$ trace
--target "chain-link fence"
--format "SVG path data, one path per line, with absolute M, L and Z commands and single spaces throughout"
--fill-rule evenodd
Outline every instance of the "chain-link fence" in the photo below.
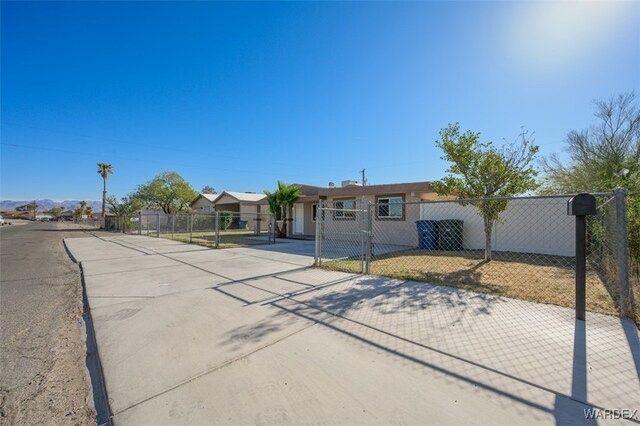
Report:
M 567 215 L 567 202 L 571 196 L 551 196 L 419 202 L 406 202 L 399 197 L 378 198 L 376 203 L 358 199 L 326 201 L 320 203 L 316 231 L 316 264 L 329 269 L 390 277 L 470 290 L 476 292 L 575 308 L 576 293 L 576 217 Z M 638 297 L 638 277 L 629 278 L 625 231 L 623 226 L 624 193 L 617 200 L 614 194 L 597 194 L 597 215 L 587 216 L 586 306 L 590 311 L 617 315 L 621 314 L 640 317 L 633 299 Z
M 140 228 L 139 217 L 126 217 L 106 215 L 104 225 L 104 230 L 114 232 L 126 233 L 131 234 L 138 234 Z
M 105 228 L 111 231 L 165 238 L 183 242 L 192 243 L 214 248 L 222 248 L 274 243 L 273 224 L 273 218 L 271 214 L 265 213 L 248 213 L 224 211 L 218 211 L 211 213 L 189 213 L 175 214 L 153 213 L 141 214 L 134 217 L 110 217 Z

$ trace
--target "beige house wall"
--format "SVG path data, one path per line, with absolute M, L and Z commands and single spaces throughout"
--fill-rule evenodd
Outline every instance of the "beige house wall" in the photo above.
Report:
M 210 213 L 214 211 L 215 210 L 214 205 L 212 202 L 203 197 L 199 197 L 195 203 L 192 206 L 194 213 Z
M 258 205 L 249 205 L 240 203 L 239 208 L 240 220 L 247 221 L 249 229 L 255 229 L 258 210 Z
M 371 203 L 372 224 L 374 239 L 373 243 L 406 246 L 417 246 L 417 230 L 415 222 L 420 219 L 420 204 L 409 204 L 413 202 L 418 202 L 427 198 L 422 194 L 391 194 L 387 196 L 404 196 L 405 201 L 404 210 L 404 217 L 400 219 L 378 219 L 376 209 L 376 200 L 385 196 L 367 196 L 356 198 L 356 208 L 355 219 L 344 219 L 336 218 L 332 210 L 326 211 L 324 222 L 326 238 L 348 241 L 360 241 L 362 237 L 362 229 L 365 227 L 368 207 Z M 333 208 L 336 201 L 349 199 L 345 197 L 332 197 L 327 200 L 328 208 Z
M 237 210 L 226 209 L 224 205 L 234 205 L 232 204 L 238 205 L 239 201 L 236 199 L 226 194 L 216 201 L 216 206 L 218 210 L 237 211 L 239 210 L 235 209 Z

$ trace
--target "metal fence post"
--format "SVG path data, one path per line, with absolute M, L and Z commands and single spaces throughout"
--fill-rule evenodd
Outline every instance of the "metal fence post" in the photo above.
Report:
M 122 233 L 125 234 L 126 234 L 125 218 L 123 215 L 122 220 Z
M 160 238 L 160 213 L 157 213 L 157 229 L 156 234 L 157 232 L 157 238 Z
M 364 273 L 368 275 L 370 272 L 370 268 L 372 253 L 372 204 L 373 203 L 369 202 L 367 208 L 367 212 L 366 223 L 367 227 L 366 236 L 366 242 L 365 265 L 365 269 Z
M 320 200 L 316 209 L 315 244 L 314 263 L 317 267 L 322 265 L 321 253 L 322 231 L 322 215 L 323 209 L 322 211 L 323 204 L 322 200 Z
M 192 213 L 188 215 L 188 220 L 189 238 L 189 243 L 192 243 L 193 225 L 193 213 Z
M 172 240 L 174 240 L 175 228 L 175 218 L 176 214 L 172 214 L 171 217 L 171 228 Z
M 141 235 L 142 233 L 142 214 L 140 210 L 138 213 L 138 235 Z
M 354 206 L 355 210 L 354 214 L 358 217 L 360 240 L 360 273 L 365 273 L 366 253 L 367 253 L 366 244 L 366 229 L 367 229 L 365 213 L 364 208 L 364 197 L 361 197 L 361 199 L 356 201 Z
M 220 211 L 216 211 L 215 218 L 215 248 L 219 248 L 220 238 Z
M 634 302 L 629 283 L 629 260 L 626 209 L 626 190 L 623 188 L 616 188 L 615 193 L 616 219 L 615 235 L 616 243 L 617 268 L 620 290 L 620 307 L 622 315 L 627 316 L 631 316 L 633 312 Z

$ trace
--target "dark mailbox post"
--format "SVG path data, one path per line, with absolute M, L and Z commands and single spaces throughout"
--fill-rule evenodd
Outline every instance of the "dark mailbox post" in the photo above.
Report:
M 576 216 L 576 238 L 575 242 L 576 256 L 576 319 L 584 320 L 586 313 L 586 219 L 586 215 L 596 215 L 596 200 L 594 196 L 590 194 L 579 194 L 569 199 L 566 214 Z

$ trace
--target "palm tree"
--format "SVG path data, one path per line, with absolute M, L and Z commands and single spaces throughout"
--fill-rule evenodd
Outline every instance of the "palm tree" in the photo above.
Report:
M 278 203 L 282 208 L 282 217 L 283 223 L 280 232 L 280 238 L 286 238 L 287 234 L 287 212 L 292 206 L 302 195 L 300 191 L 300 186 L 296 185 L 288 185 L 281 181 L 278 181 L 278 188 L 275 194 Z
M 106 212 L 106 186 L 107 176 L 113 173 L 113 169 L 112 165 L 104 163 L 97 163 L 98 168 L 97 172 L 100 174 L 103 179 L 103 183 L 102 206 L 102 210 L 101 214 L 102 222 L 104 223 Z
M 82 218 L 82 216 L 86 214 L 87 205 L 87 201 L 81 201 L 78 207 L 73 211 L 74 217 L 77 220 Z
M 280 230 L 277 223 L 278 212 L 281 212 L 281 206 L 278 200 L 277 192 L 272 192 L 265 190 L 264 192 L 267 198 L 268 203 L 270 211 L 273 215 L 274 227 L 275 225 L 274 231 L 274 235 L 280 235 Z

